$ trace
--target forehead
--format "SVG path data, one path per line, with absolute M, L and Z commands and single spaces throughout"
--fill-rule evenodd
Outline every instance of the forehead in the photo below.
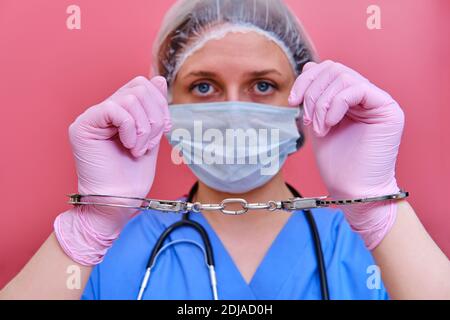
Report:
M 232 74 L 236 76 L 256 70 L 267 69 L 275 69 L 283 73 L 294 73 L 288 58 L 285 53 L 277 44 L 266 37 L 255 32 L 237 33 L 227 33 L 223 38 L 210 40 L 201 48 L 188 57 L 178 72 L 178 77 L 180 78 L 194 71 L 208 71 L 223 74 Z

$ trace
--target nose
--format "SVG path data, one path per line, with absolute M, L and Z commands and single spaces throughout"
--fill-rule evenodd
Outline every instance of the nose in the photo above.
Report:
M 226 89 L 225 100 L 228 101 L 238 101 L 251 102 L 250 97 L 246 94 L 245 90 L 241 88 L 239 84 L 235 83 L 231 83 L 227 85 Z

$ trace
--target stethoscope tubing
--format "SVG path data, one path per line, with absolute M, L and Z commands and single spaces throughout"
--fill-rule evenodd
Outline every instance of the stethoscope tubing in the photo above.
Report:
M 171 225 L 161 234 L 152 250 L 151 254 L 146 267 L 146 272 L 141 284 L 137 300 L 141 300 L 148 285 L 152 269 L 161 253 L 171 246 L 182 242 L 194 244 L 204 252 L 205 258 L 209 273 L 213 298 L 215 300 L 219 299 L 217 287 L 217 281 L 213 251 L 210 239 L 204 227 L 198 223 L 189 219 L 190 213 L 184 213 L 181 220 Z M 323 300 L 329 300 L 329 289 L 325 264 L 319 232 L 313 216 L 311 210 L 304 210 L 305 214 L 312 236 L 318 268 L 321 294 Z M 164 242 L 170 235 L 174 231 L 183 227 L 188 227 L 193 229 L 201 236 L 204 246 L 203 248 L 197 242 L 189 240 L 182 240 L 174 241 L 164 246 Z M 187 197 L 187 201 L 191 203 L 198 189 L 198 181 L 191 189 Z M 302 197 L 300 193 L 287 183 L 288 187 L 295 197 Z

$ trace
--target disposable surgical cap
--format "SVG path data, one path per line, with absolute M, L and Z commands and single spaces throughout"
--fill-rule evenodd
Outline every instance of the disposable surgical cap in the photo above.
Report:
M 281 0 L 178 0 L 168 12 L 165 17 L 153 48 L 153 73 L 165 77 L 170 87 L 175 79 L 178 72 L 187 58 L 205 45 L 210 40 L 223 38 L 230 32 L 256 32 L 266 37 L 277 44 L 285 53 L 289 60 L 295 73 L 299 75 L 304 66 L 307 62 L 316 60 L 314 48 L 303 29 L 299 20 Z

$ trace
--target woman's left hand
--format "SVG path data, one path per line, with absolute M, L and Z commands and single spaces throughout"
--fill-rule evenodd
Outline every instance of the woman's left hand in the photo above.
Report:
M 397 193 L 399 189 L 395 177 L 395 166 L 404 127 L 405 118 L 402 110 L 389 94 L 378 88 L 357 72 L 341 64 L 329 60 L 319 64 L 311 62 L 305 65 L 303 71 L 294 84 L 289 102 L 292 106 L 304 104 L 304 124 L 308 127 L 320 173 L 328 189 L 329 195 L 335 198 L 355 198 L 377 196 Z M 374 220 L 375 213 L 371 214 L 368 210 L 355 210 L 355 206 L 349 206 L 345 211 L 350 223 L 355 230 L 374 231 L 366 229 L 380 228 L 380 221 L 377 217 L 377 226 L 369 226 L 367 221 Z

